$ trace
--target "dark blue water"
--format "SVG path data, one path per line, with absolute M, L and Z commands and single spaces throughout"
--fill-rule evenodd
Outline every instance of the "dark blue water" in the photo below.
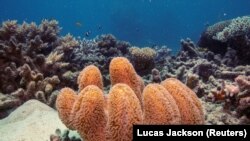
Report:
M 69 32 L 75 36 L 85 37 L 84 32 L 91 31 L 90 36 L 85 38 L 92 38 L 99 34 L 108 33 L 112 33 L 119 39 L 128 41 L 135 45 L 141 46 L 166 45 L 174 50 L 179 49 L 179 39 L 189 37 L 195 41 L 197 41 L 201 33 L 205 27 L 219 21 L 245 15 L 250 15 L 250 0 L 39 0 L 0 0 L 1 4 L 0 13 L 0 20 L 15 19 L 20 23 L 24 20 L 29 22 L 34 21 L 38 23 L 43 19 L 56 19 L 63 28 L 61 33 L 63 35 Z

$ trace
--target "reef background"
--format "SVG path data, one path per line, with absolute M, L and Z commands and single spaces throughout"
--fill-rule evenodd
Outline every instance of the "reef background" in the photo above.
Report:
M 30 99 L 36 99 L 52 107 L 55 107 L 55 101 L 58 95 L 58 91 L 65 87 L 70 87 L 77 91 L 77 77 L 82 69 L 89 65 L 94 65 L 98 67 L 103 75 L 104 90 L 107 94 L 110 87 L 109 64 L 112 58 L 120 56 L 128 58 L 133 65 L 136 71 L 143 79 L 145 85 L 153 82 L 158 83 L 167 78 L 177 78 L 193 90 L 202 101 L 206 112 L 206 124 L 248 124 L 250 115 L 250 68 L 249 64 L 250 44 L 250 16 L 244 16 L 225 21 L 221 21 L 205 29 L 197 45 L 189 38 L 180 40 L 181 50 L 175 55 L 171 54 L 171 49 L 165 46 L 145 47 L 134 46 L 128 42 L 119 40 L 111 34 L 102 34 L 91 40 L 83 39 L 76 39 L 72 35 L 60 36 L 60 27 L 56 20 L 44 20 L 38 25 L 35 23 L 26 23 L 18 24 L 15 20 L 3 22 L 0 29 L 0 77 L 1 81 L 0 86 L 0 118 L 4 118 L 19 106 Z
M 23 21 L 40 23 L 44 19 L 55 19 L 59 21 L 60 25 L 63 29 L 60 34 L 65 35 L 69 32 L 76 37 L 78 36 L 85 37 L 84 33 L 88 31 L 92 31 L 88 39 L 92 39 L 98 35 L 103 34 L 111 33 L 121 40 L 127 41 L 134 45 L 139 46 L 167 45 L 174 52 L 178 52 L 179 48 L 179 40 L 187 37 L 191 38 L 194 42 L 198 41 L 200 34 L 207 26 L 223 20 L 230 19 L 240 16 L 247 15 L 250 13 L 249 7 L 250 3 L 249 0 L 234 1 L 222 0 L 194 0 L 188 1 L 180 0 L 176 1 L 166 0 L 121 0 L 117 1 L 109 0 L 75 0 L 73 1 L 67 0 L 37 1 L 29 0 L 24 1 L 10 0 L 1 0 L 1 4 L 3 5 L 0 10 L 0 21 L 13 20 L 17 20 L 21 23 Z M 83 26 L 75 26 L 78 21 Z M 101 26 L 102 30 L 99 30 L 99 26 Z

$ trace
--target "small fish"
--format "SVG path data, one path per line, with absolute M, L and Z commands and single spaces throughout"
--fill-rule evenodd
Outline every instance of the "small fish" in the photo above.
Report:
M 78 27 L 82 27 L 82 23 L 81 22 L 77 22 L 74 24 Z
M 85 36 L 88 37 L 90 36 L 91 32 L 92 31 L 87 31 L 86 33 L 85 31 Z

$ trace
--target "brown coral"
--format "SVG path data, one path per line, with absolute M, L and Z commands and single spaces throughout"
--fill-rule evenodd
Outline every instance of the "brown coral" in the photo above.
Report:
M 170 79 L 167 79 L 161 83 L 173 97 L 175 100 L 179 108 L 181 115 L 182 124 L 203 124 L 204 122 L 204 115 L 202 106 L 199 100 L 193 91 L 177 79 L 173 78 L 168 78 Z
M 154 68 L 154 60 L 157 55 L 156 51 L 154 49 L 147 47 L 142 48 L 136 47 L 132 47 L 129 49 L 130 55 L 131 57 L 136 70 L 143 73 L 147 71 L 152 71 L 150 70 Z
M 117 57 L 111 60 L 109 71 L 110 71 L 110 78 L 112 86 L 113 86 L 118 83 L 124 83 L 131 87 L 132 89 L 135 93 L 140 101 L 142 101 L 142 97 L 141 95 L 143 86 L 141 78 L 137 75 L 135 70 L 131 63 L 130 64 L 129 60 L 123 57 Z
M 119 141 L 121 140 L 128 141 L 132 140 L 133 124 L 137 124 L 142 123 L 142 112 L 139 100 L 138 99 L 133 91 L 128 85 L 124 84 L 115 84 L 110 91 L 108 99 L 108 106 L 109 118 L 107 126 L 107 140 L 114 141 Z
M 89 66 L 88 66 L 81 71 L 77 81 L 78 81 L 79 89 L 80 91 L 86 87 L 86 86 L 91 85 L 95 85 L 99 87 L 99 88 L 103 90 L 103 85 L 102 76 L 100 71 L 96 66 L 92 65 L 91 65 Z
M 158 84 L 150 84 L 146 86 L 143 92 L 143 108 L 144 106 L 143 112 L 144 116 L 143 117 L 143 123 L 146 124 L 180 124 L 181 120 L 181 116 L 177 105 L 174 99 L 164 87 Z
M 72 64 L 69 65 L 69 61 L 67 57 L 71 56 L 69 51 L 63 48 L 65 46 L 76 46 L 77 44 L 74 39 L 70 38 L 69 36 L 63 37 L 59 37 L 60 28 L 57 21 L 53 20 L 49 21 L 44 19 L 41 24 L 37 26 L 34 22 L 29 24 L 25 22 L 21 25 L 16 22 L 18 21 L 7 21 L 2 23 L 0 27 L 0 80 L 1 78 L 0 87 L 0 91 L 7 95 L 12 95 L 13 99 L 19 99 L 21 104 L 30 99 L 35 98 L 53 107 L 55 103 L 53 103 L 56 98 L 56 94 L 55 93 L 57 89 L 67 86 L 72 86 L 76 85 L 73 78 L 65 80 L 64 78 L 66 71 L 72 67 Z M 14 104 L 10 109 L 14 110 L 15 106 Z M 67 41 L 68 45 L 64 45 Z

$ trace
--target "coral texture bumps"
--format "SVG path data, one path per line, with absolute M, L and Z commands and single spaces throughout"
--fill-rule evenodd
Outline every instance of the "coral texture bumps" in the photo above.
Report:
M 120 57 L 115 57 L 110 64 L 110 77 L 112 86 L 108 95 L 104 95 L 102 89 L 102 79 L 101 74 L 98 68 L 92 65 L 85 68 L 80 74 L 78 78 L 79 92 L 78 96 L 71 88 L 66 88 L 62 89 L 56 102 L 56 105 L 61 119 L 66 126 L 71 129 L 76 129 L 80 134 L 84 140 L 91 141 L 103 140 L 112 141 L 118 141 L 122 140 L 127 141 L 132 141 L 132 130 L 134 124 L 160 124 L 164 125 L 169 124 L 204 124 L 204 114 L 199 100 L 193 91 L 176 79 L 167 79 L 160 84 L 148 84 L 144 89 L 144 83 L 134 69 L 131 63 L 126 58 Z

